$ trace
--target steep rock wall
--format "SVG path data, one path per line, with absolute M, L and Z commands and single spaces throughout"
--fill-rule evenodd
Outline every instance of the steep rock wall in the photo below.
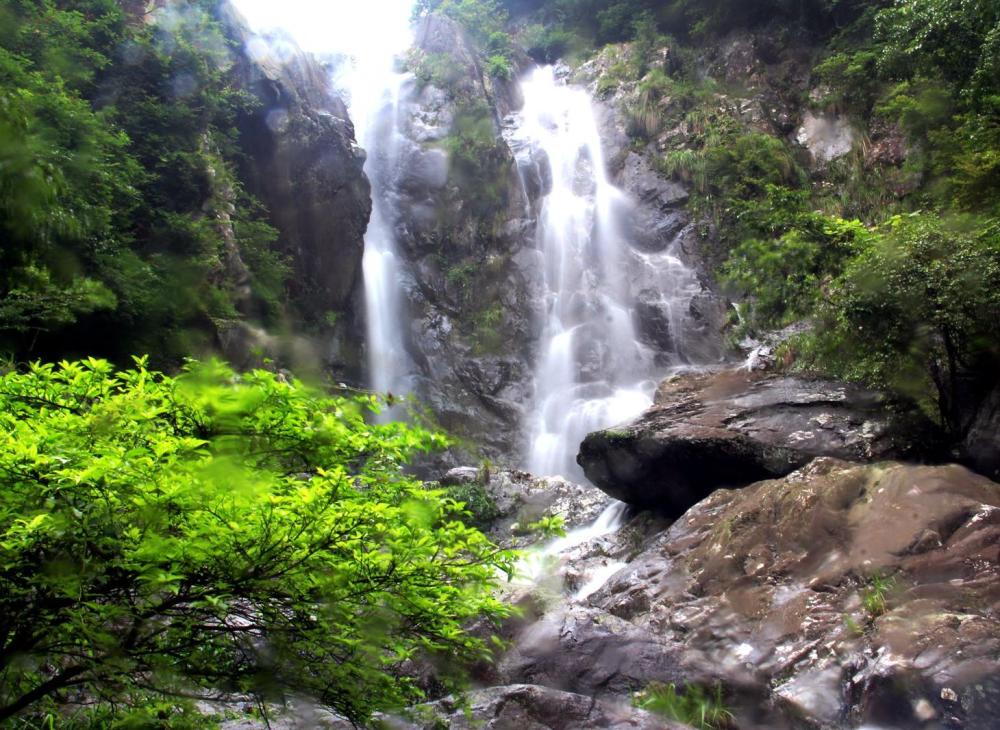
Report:
M 513 156 L 501 137 L 500 116 L 516 97 L 513 89 L 483 73 L 475 50 L 458 25 L 446 17 L 432 15 L 420 23 L 408 64 L 414 75 L 402 104 L 404 147 L 393 202 L 398 214 L 396 232 L 398 247 L 407 264 L 407 276 L 402 283 L 409 320 L 406 348 L 415 365 L 415 394 L 433 413 L 442 427 L 491 459 L 517 462 L 522 406 L 528 398 L 533 343 L 537 340 L 531 316 L 534 307 L 530 266 L 526 266 L 531 227 Z
M 355 377 L 360 377 L 359 345 L 362 337 L 361 270 L 363 238 L 371 210 L 370 187 L 363 171 L 365 153 L 356 145 L 354 129 L 343 100 L 332 91 L 327 70 L 312 56 L 299 50 L 290 40 L 280 37 L 255 37 L 233 6 L 224 2 L 218 13 L 228 36 L 237 46 L 232 72 L 239 86 L 258 100 L 255 111 L 238 119 L 244 162 L 241 177 L 248 190 L 263 202 L 273 225 L 279 230 L 278 249 L 289 258 L 293 273 L 288 289 L 299 328 L 313 335 L 329 367 Z

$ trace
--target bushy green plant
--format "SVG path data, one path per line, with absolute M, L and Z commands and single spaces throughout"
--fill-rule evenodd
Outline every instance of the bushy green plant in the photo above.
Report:
M 461 518 L 464 523 L 478 529 L 487 529 L 500 515 L 499 510 L 484 482 L 488 480 L 476 480 L 476 481 L 461 483 L 447 488 L 446 493 L 449 498 L 462 505 L 465 511 Z
M 806 214 L 799 217 L 797 226 L 774 238 L 749 238 L 742 241 L 733 249 L 721 272 L 722 281 L 753 300 L 752 323 L 765 326 L 781 326 L 794 319 L 808 316 L 833 278 L 841 272 L 846 261 L 864 246 L 870 233 L 859 221 L 849 221 L 817 214 Z
M 965 216 L 942 218 L 935 214 L 913 214 L 894 217 L 871 237 L 862 251 L 848 262 L 819 309 L 820 327 L 811 344 L 811 360 L 830 370 L 883 387 L 888 387 L 934 405 L 942 425 L 957 437 L 964 432 L 981 392 L 993 381 L 1000 362 L 1000 317 L 1000 225 L 993 219 L 982 220 Z
M 150 371 L 141 359 L 132 370 L 116 371 L 108 362 L 93 360 L 32 367 L 0 376 L 0 606 L 6 627 L 0 640 L 0 721 L 25 712 L 38 718 L 55 709 L 73 691 L 113 712 L 137 696 L 235 692 L 278 702 L 286 692 L 306 693 L 358 722 L 377 709 L 402 705 L 421 696 L 415 684 L 399 673 L 400 664 L 416 656 L 444 652 L 452 659 L 484 657 L 486 644 L 462 630 L 469 618 L 504 616 L 507 610 L 492 597 L 498 571 L 512 571 L 511 555 L 494 547 L 481 533 L 462 524 L 460 504 L 404 475 L 401 468 L 412 454 L 445 444 L 442 436 L 396 423 L 373 425 L 365 416 L 379 406 L 374 396 L 330 397 L 299 382 L 261 370 L 239 375 L 221 364 L 189 365 L 177 378 Z
M 861 50 L 843 51 L 833 53 L 823 60 L 812 70 L 817 79 L 830 88 L 829 96 L 821 101 L 827 104 L 833 104 L 857 113 L 866 113 L 871 106 L 878 90 L 878 77 L 876 71 L 877 55 L 875 51 L 865 49 Z
M 508 80 L 512 78 L 513 74 L 513 66 L 510 60 L 506 55 L 500 54 L 494 54 L 487 58 L 485 66 L 487 74 L 492 77 L 503 80 Z
M 695 685 L 688 685 L 680 691 L 674 683 L 668 684 L 654 684 L 636 696 L 634 702 L 636 706 L 677 722 L 684 723 L 700 730 L 721 730 L 733 727 L 734 715 L 725 707 L 720 684 L 711 690 Z

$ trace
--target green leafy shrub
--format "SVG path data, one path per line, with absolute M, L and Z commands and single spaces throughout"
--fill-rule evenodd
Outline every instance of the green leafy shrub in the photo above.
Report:
M 486 59 L 486 70 L 487 74 L 495 78 L 503 80 L 508 80 L 512 78 L 513 74 L 513 67 L 511 61 L 507 56 L 500 54 L 495 54 Z
M 832 104 L 857 113 L 866 113 L 871 106 L 878 92 L 877 55 L 875 51 L 864 49 L 862 50 L 842 51 L 831 54 L 813 68 L 813 73 L 817 80 L 829 86 L 831 95 L 820 102 L 828 105 Z
M 464 192 L 464 209 L 480 221 L 492 221 L 505 203 L 506 193 L 507 153 L 502 141 L 496 131 L 492 110 L 482 100 L 462 101 L 457 106 L 449 135 L 440 143 L 449 153 L 449 180 Z
M 131 370 L 117 371 L 104 360 L 30 366 L 29 370 L 0 375 L 0 604 L 6 627 L 0 646 L 0 720 L 24 713 L 36 718 L 56 709 L 68 692 L 79 692 L 112 713 L 135 696 L 236 692 L 278 702 L 287 691 L 308 694 L 358 722 L 377 709 L 404 705 L 421 696 L 417 686 L 399 672 L 400 663 L 419 655 L 445 653 L 450 659 L 485 657 L 486 644 L 461 628 L 471 617 L 502 617 L 508 610 L 492 597 L 498 571 L 512 571 L 511 554 L 498 550 L 479 532 L 462 524 L 460 504 L 401 473 L 410 455 L 445 444 L 441 436 L 405 424 L 370 424 L 365 415 L 378 407 L 375 397 L 334 398 L 264 370 L 238 375 L 222 364 L 190 365 L 175 378 L 147 370 L 143 359 Z
M 968 217 L 947 217 L 928 213 L 894 217 L 867 240 L 867 245 L 845 265 L 843 273 L 831 284 L 830 293 L 819 309 L 820 328 L 810 346 L 812 361 L 831 371 L 901 392 L 933 406 L 941 422 L 953 435 L 960 436 L 968 425 L 968 419 L 983 392 L 994 380 L 1000 361 L 1000 319 L 995 314 L 1000 311 L 1000 223 Z
M 901 79 L 910 78 L 916 69 L 923 73 L 936 72 L 953 85 L 965 86 L 983 65 L 995 62 L 982 53 L 994 43 L 1000 18 L 1000 5 L 993 0 L 899 0 L 879 12 L 876 17 L 875 37 L 879 44 L 879 67 L 888 77 Z M 994 90 L 1000 82 L 995 77 L 991 82 Z
M 863 246 L 869 235 L 867 229 L 858 221 L 848 221 L 819 214 L 799 215 L 795 227 L 776 238 L 748 238 L 739 243 L 732 251 L 721 272 L 722 282 L 753 298 L 753 322 L 765 326 L 779 326 L 810 314 L 833 278 L 839 274 L 847 260 Z
M 446 493 L 450 499 L 464 506 L 466 513 L 462 518 L 463 523 L 478 529 L 486 529 L 501 515 L 496 504 L 485 485 L 484 479 L 471 482 L 461 483 L 447 488 Z

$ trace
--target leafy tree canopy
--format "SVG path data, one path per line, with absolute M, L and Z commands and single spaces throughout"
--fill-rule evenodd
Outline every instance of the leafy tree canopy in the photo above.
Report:
M 443 437 L 409 425 L 369 423 L 365 415 L 378 407 L 374 397 L 333 397 L 266 371 L 238 375 L 221 363 L 189 364 L 177 378 L 150 371 L 140 358 L 133 369 L 118 371 L 104 360 L 30 366 L 0 379 L 0 720 L 20 714 L 39 719 L 75 697 L 95 701 L 104 714 L 152 696 L 239 694 L 277 701 L 288 690 L 311 695 L 353 720 L 414 700 L 421 692 L 401 671 L 405 663 L 447 654 L 449 661 L 482 657 L 488 646 L 462 629 L 471 618 L 501 618 L 507 611 L 492 595 L 499 573 L 512 571 L 511 556 L 462 523 L 462 505 L 404 475 L 400 469 L 413 454 L 443 445 Z
M 237 286 L 225 264 L 228 255 L 216 211 L 232 209 L 233 235 L 253 275 L 252 287 L 266 315 L 274 314 L 283 297 L 287 266 L 271 248 L 275 236 L 258 204 L 243 191 L 235 176 L 237 115 L 250 107 L 250 100 L 229 83 L 229 46 L 209 12 L 212 2 L 176 2 L 143 20 L 129 15 L 135 8 L 108 0 L 15 0 L 0 7 L 0 237 L 0 349 L 25 357 L 85 352 L 124 358 L 137 349 L 156 353 L 159 361 L 176 365 L 184 355 L 209 348 L 215 323 L 239 316 Z

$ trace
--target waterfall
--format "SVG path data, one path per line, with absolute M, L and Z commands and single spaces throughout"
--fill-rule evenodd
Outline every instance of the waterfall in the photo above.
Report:
M 630 255 L 622 225 L 631 205 L 626 195 L 609 181 L 591 99 L 584 90 L 561 83 L 552 67 L 541 67 L 521 82 L 524 104 L 507 136 L 518 158 L 519 169 L 541 181 L 542 194 L 534 209 L 537 217 L 536 244 L 543 256 L 542 334 L 535 377 L 534 402 L 527 425 L 530 441 L 527 469 L 537 474 L 561 474 L 577 481 L 585 479 L 574 458 L 586 433 L 634 417 L 651 403 L 653 353 L 637 339 L 631 309 L 633 305 L 628 273 L 636 258 Z
M 364 41 L 351 49 L 349 58 L 335 77 L 335 84 L 343 90 L 359 144 L 367 153 L 364 169 L 372 189 L 372 212 L 364 239 L 363 270 L 367 331 L 367 360 L 370 387 L 378 392 L 400 395 L 409 391 L 407 376 L 412 370 L 403 344 L 406 318 L 400 295 L 403 269 L 397 249 L 395 235 L 396 213 L 392 200 L 400 168 L 400 152 L 405 143 L 401 129 L 400 102 L 403 85 L 409 76 L 396 71 L 397 62 L 412 40 L 409 22 L 412 3 L 406 0 L 384 0 L 362 16 L 371 27 L 354 29 Z

